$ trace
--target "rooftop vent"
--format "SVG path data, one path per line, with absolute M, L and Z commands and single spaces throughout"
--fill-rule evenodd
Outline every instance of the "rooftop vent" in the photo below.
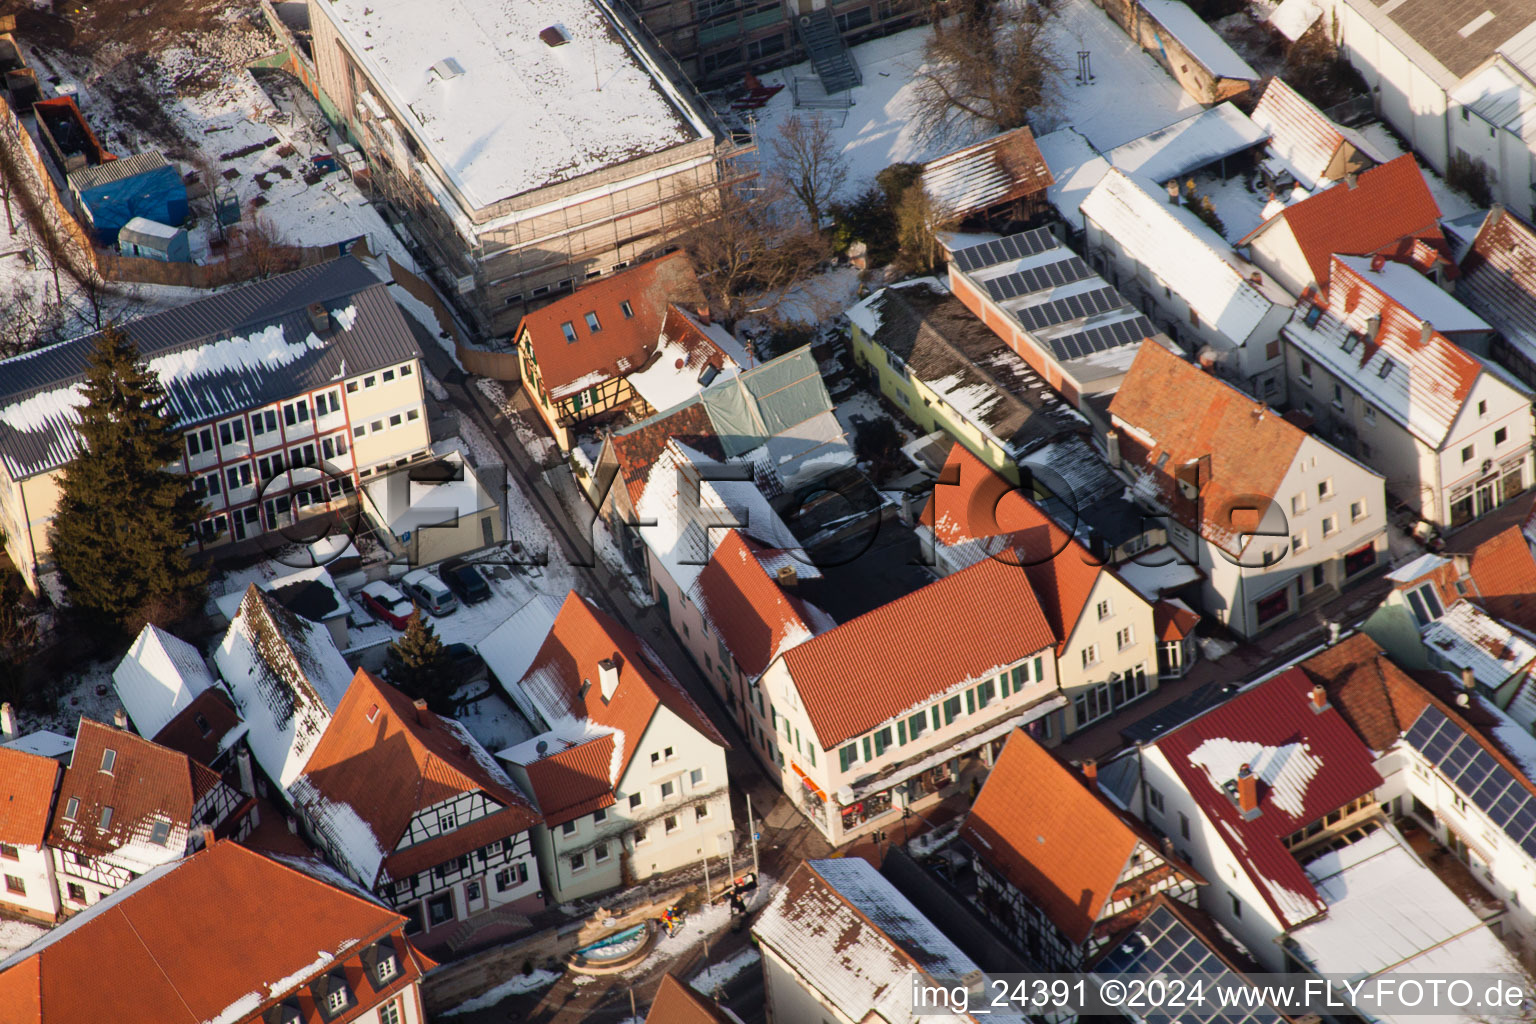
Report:
M 330 329 L 330 315 L 323 303 L 316 302 L 310 304 L 307 308 L 307 312 L 312 328 L 317 334 Z
M 551 47 L 558 47 L 571 41 L 563 26 L 556 24 L 543 29 L 539 34 L 539 38 L 547 45 Z
M 446 81 L 463 75 L 466 71 L 456 58 L 450 57 L 439 61 L 431 66 L 431 71 L 436 73 L 439 78 Z

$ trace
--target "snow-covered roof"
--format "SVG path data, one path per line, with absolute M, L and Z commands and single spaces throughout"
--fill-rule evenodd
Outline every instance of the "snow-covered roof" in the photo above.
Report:
M 1448 564 L 1448 560 L 1434 553 L 1424 553 L 1395 568 L 1385 576 L 1388 580 L 1398 583 L 1408 583 L 1421 578 Z
M 1339 255 L 1335 259 L 1421 320 L 1428 320 L 1438 332 L 1485 332 L 1494 330 L 1489 324 L 1431 279 L 1408 265 L 1389 259 L 1373 267 L 1373 258 Z
M 1184 299 L 1203 321 L 1210 324 L 1235 345 L 1246 341 L 1259 327 L 1265 316 L 1275 307 L 1280 288 L 1240 257 L 1224 239 L 1181 205 L 1172 204 L 1156 185 L 1115 168 L 1109 171 L 1082 205 L 1082 212 L 1163 283 Z
M 1447 608 L 1441 616 L 1422 628 L 1422 638 L 1432 658 L 1460 669 L 1471 668 L 1478 683 L 1491 689 L 1497 689 L 1515 674 L 1536 661 L 1536 646 L 1522 634 L 1489 615 L 1470 601 L 1461 600 Z
M 921 180 L 922 187 L 946 218 L 956 218 L 1037 193 L 1050 185 L 1052 175 L 1027 125 L 936 158 L 924 165 Z
M 1322 16 L 1323 11 L 1319 0 L 1284 0 L 1268 15 L 1268 24 L 1294 43 Z
M 516 684 L 527 672 L 533 663 L 559 612 L 559 605 L 546 595 L 536 594 L 474 646 L 505 691 L 516 701 L 526 717 L 537 710 L 526 706 L 521 690 Z
M 1268 149 L 1292 174 L 1306 190 L 1316 189 L 1324 177 L 1340 147 L 1347 142 L 1355 149 L 1378 163 L 1385 162 L 1373 146 L 1359 133 L 1335 123 L 1277 75 L 1271 79 L 1251 116 L 1254 124 L 1271 136 Z
M 742 365 L 719 346 L 721 340 L 730 339 L 729 345 L 739 351 L 740 347 L 719 325 L 704 325 L 675 305 L 669 311 L 654 354 L 643 368 L 626 376 L 625 381 L 655 410 L 670 409 L 696 396 L 709 383 L 720 377 L 729 377 L 740 371 Z
M 1504 128 L 1528 143 L 1536 143 L 1536 89 L 1495 61 L 1463 81 L 1452 94 L 1452 99 L 1496 127 Z
M 120 230 L 120 239 L 125 232 L 130 237 L 136 235 L 166 241 L 173 239 L 181 232 L 181 228 L 161 223 L 139 215 L 128 220 Z
M 1406 845 L 1390 826 L 1384 825 L 1365 838 L 1312 860 L 1304 869 L 1327 906 L 1327 914 L 1289 933 L 1296 953 L 1318 973 L 1345 975 L 1352 979 L 1487 974 L 1515 971 L 1519 969 L 1504 943 Z M 1416 1017 L 1375 1013 L 1382 1021 L 1414 1021 Z
M 0 745 L 0 747 L 57 759 L 66 756 L 73 751 L 76 742 L 73 738 L 48 730 L 37 730 Z
M 323 621 L 348 614 L 349 605 L 324 563 L 254 583 L 264 592 L 273 596 L 291 610 L 312 621 Z M 243 590 L 235 590 L 214 599 L 215 605 L 226 619 L 233 620 L 237 614 L 245 595 Z M 340 539 L 350 547 L 350 542 L 344 536 Z M 309 595 L 312 587 L 315 595 Z
M 1171 546 L 1164 545 L 1144 552 L 1135 558 L 1116 564 L 1114 568 L 1118 576 L 1149 601 L 1154 601 L 1202 578 L 1203 574 L 1198 567 L 1190 563 Z
M 442 479 L 416 478 L 419 467 L 391 472 L 367 482 L 364 488 L 375 509 L 394 535 L 400 537 L 433 526 L 456 526 L 460 519 L 496 507 L 496 499 L 482 487 L 474 470 L 458 451 L 450 451 L 440 457 L 439 462 L 453 471 Z
M 334 24 L 351 57 L 388 102 L 389 111 L 367 94 L 362 101 L 401 121 L 464 199 L 467 210 L 483 209 L 510 197 L 663 151 L 712 133 L 705 120 L 632 37 L 623 22 L 594 0 L 545 0 L 536 4 L 507 0 L 439 0 L 429 5 L 408 0 L 331 0 L 314 8 Z M 446 77 L 437 69 L 450 57 L 463 72 Z
M 1326 310 L 1310 328 L 1305 322 L 1310 303 L 1303 303 L 1282 330 L 1299 350 L 1430 447 L 1437 450 L 1445 440 L 1484 367 L 1481 362 L 1433 329 L 1425 340 L 1420 318 L 1386 294 L 1377 283 L 1379 275 L 1367 270 L 1361 274 L 1337 255 L 1332 258 Z M 1380 318 L 1372 338 L 1370 318 Z
M 351 682 L 354 673 L 342 657 L 326 625 L 306 621 L 271 600 L 253 585 L 248 590 L 213 658 L 249 730 L 247 738 L 253 754 L 267 775 L 284 789 L 298 776 Z
M 413 334 L 383 283 L 357 259 L 348 257 L 239 287 L 169 310 L 119 324 L 166 390 L 169 410 L 183 428 L 333 384 L 342 377 L 419 358 L 420 352 Z M 83 380 L 97 337 L 92 335 L 37 349 L 0 362 L 0 461 L 15 481 L 58 468 L 74 456 L 77 446 L 78 408 L 84 403 Z M 307 311 L 316 302 L 330 311 L 332 324 L 323 339 L 316 334 Z
M 1496 326 L 1504 339 L 1528 358 L 1536 361 L 1536 230 L 1501 208 L 1496 208 L 1483 218 L 1468 251 L 1462 255 L 1457 293 Z
M 1084 226 L 1079 206 L 1112 166 L 1093 146 L 1086 137 L 1070 126 L 1037 137 L 1037 144 L 1053 174 L 1054 182 L 1047 190 L 1048 199 L 1062 217 L 1080 229 Z
M 118 697 L 137 731 L 146 738 L 153 738 L 200 693 L 213 686 L 214 681 L 201 654 L 194 646 L 149 623 L 142 630 L 113 673 L 113 684 Z
M 1170 33 L 1191 55 L 1216 77 L 1256 81 L 1262 78 L 1228 43 L 1182 0 L 1139 0 L 1140 6 Z
M 752 926 L 762 947 L 783 960 L 846 1019 L 858 1021 L 876 1019 L 896 1024 L 916 1024 L 927 1021 L 959 1022 L 979 1019 L 967 1014 L 915 1015 L 910 982 L 916 971 L 947 980 L 980 974 L 980 968 L 867 861 L 852 857 L 803 862 L 778 890 Z M 1016 1021 L 1023 1018 L 992 1013 L 984 1019 Z
M 1269 137 L 1267 132 L 1229 102 L 1224 102 L 1110 150 L 1106 155 L 1112 166 L 1160 184 L 1172 179 L 1182 180 L 1185 175 L 1262 143 Z

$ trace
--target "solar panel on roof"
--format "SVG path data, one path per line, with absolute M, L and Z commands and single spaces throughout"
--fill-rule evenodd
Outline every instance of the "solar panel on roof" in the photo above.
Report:
M 1490 777 L 1492 773 L 1499 770 L 1495 761 L 1483 750 L 1477 747 L 1471 737 L 1465 737 L 1463 742 L 1470 750 L 1470 758 L 1464 768 L 1454 776 L 1454 780 L 1462 792 L 1470 796 L 1478 790 Z
M 1530 801 L 1529 795 L 1523 788 L 1516 784 L 1505 790 L 1487 811 L 1489 817 L 1507 831 L 1516 812 Z
M 1490 810 L 1501 796 L 1508 790 L 1512 782 L 1503 771 L 1498 771 L 1489 774 L 1488 778 L 1470 795 L 1470 799 L 1482 810 L 1486 812 Z
M 1426 742 L 1446 720 L 1437 709 L 1426 708 L 1425 712 L 1418 717 L 1405 735 L 1405 740 L 1414 748 L 1422 751 Z
M 1523 840 L 1536 826 L 1536 802 L 1528 800 L 1525 805 L 1517 808 L 1510 818 L 1509 824 L 1505 826 L 1506 834 L 1517 842 Z
M 1453 781 L 1460 780 L 1464 771 L 1471 762 L 1476 745 L 1468 741 L 1470 739 L 1463 734 L 1455 738 L 1450 748 L 1444 755 L 1439 766 L 1444 773 Z
M 1023 259 L 1060 245 L 1047 228 L 1041 228 L 971 246 L 957 251 L 952 256 L 953 261 L 961 271 L 966 272 L 999 264 L 1010 260 Z
M 1436 708 L 1425 709 L 1404 736 L 1406 742 L 1421 753 L 1464 794 L 1478 804 L 1516 842 L 1530 855 L 1536 856 L 1536 802 L 1523 782 L 1509 772 L 1471 736 Z

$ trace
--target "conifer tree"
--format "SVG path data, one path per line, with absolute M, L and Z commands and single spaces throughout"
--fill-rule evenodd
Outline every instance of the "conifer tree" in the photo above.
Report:
M 110 327 L 101 334 L 87 365 L 77 428 L 79 451 L 62 473 L 59 502 L 50 533 L 51 548 L 72 605 L 88 617 L 118 629 L 135 630 L 145 621 L 173 619 L 189 609 L 203 575 L 192 566 L 186 549 L 201 507 L 185 476 L 169 468 L 182 460 L 183 444 L 158 377 L 140 360 L 136 345 L 121 331 Z
M 439 714 L 450 714 L 453 710 L 452 692 L 455 688 L 453 665 L 445 647 L 418 607 L 411 615 L 401 636 L 391 645 L 392 663 L 391 680 L 412 698 L 425 699 L 430 709 Z

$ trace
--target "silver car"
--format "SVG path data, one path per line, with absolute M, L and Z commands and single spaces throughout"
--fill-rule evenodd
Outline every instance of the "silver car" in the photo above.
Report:
M 401 581 L 400 585 L 404 592 L 421 607 L 437 617 L 445 616 L 457 610 L 460 605 L 456 596 L 435 576 L 423 568 L 407 574 Z

